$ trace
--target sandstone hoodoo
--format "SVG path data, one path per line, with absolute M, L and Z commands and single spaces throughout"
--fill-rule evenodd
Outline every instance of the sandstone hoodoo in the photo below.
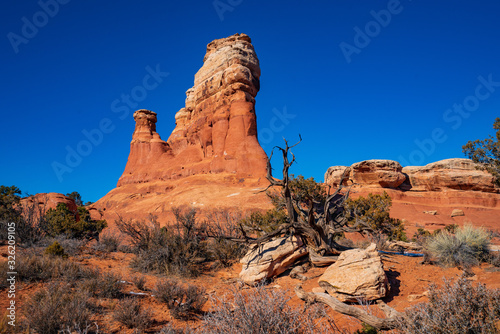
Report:
M 194 86 L 188 90 L 185 105 L 175 116 L 176 126 L 167 141 L 162 140 L 156 131 L 157 113 L 147 110 L 139 110 L 134 113 L 136 125 L 131 144 L 131 150 L 125 171 L 119 181 L 118 186 L 129 183 L 140 183 L 163 179 L 171 179 L 198 174 L 219 173 L 231 173 L 241 177 L 265 176 L 266 156 L 258 141 L 255 108 L 255 98 L 260 86 L 260 71 L 259 62 L 249 37 L 244 34 L 238 34 L 222 39 L 216 40 L 208 44 L 203 66 L 195 76 Z
M 134 114 L 136 125 L 132 138 L 129 157 L 124 171 L 116 187 L 93 206 L 102 210 L 110 210 L 121 215 L 134 214 L 146 215 L 151 212 L 158 215 L 169 210 L 169 206 L 185 204 L 239 206 L 256 208 L 269 205 L 264 193 L 254 197 L 256 187 L 265 186 L 267 156 L 258 141 L 255 107 L 255 99 L 260 87 L 260 65 L 249 36 L 241 33 L 226 38 L 215 40 L 208 44 L 202 68 L 195 75 L 194 86 L 186 91 L 185 107 L 179 110 L 175 116 L 176 127 L 165 142 L 156 131 L 156 121 L 168 122 L 169 118 L 164 111 L 137 110 Z

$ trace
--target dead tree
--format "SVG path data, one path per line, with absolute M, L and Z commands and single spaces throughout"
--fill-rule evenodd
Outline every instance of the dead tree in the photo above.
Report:
M 345 186 L 351 168 L 345 170 L 337 188 L 331 195 L 329 188 L 326 197 L 319 201 L 312 198 L 306 198 L 305 202 L 294 197 L 291 190 L 291 179 L 288 171 L 295 161 L 295 156 L 290 150 L 300 143 L 301 139 L 295 145 L 289 146 L 285 139 L 285 148 L 275 147 L 282 153 L 283 161 L 282 179 L 273 178 L 271 162 L 273 151 L 267 161 L 267 178 L 270 184 L 264 191 L 266 191 L 272 187 L 277 187 L 281 189 L 281 194 L 287 214 L 287 221 L 279 226 L 272 232 L 256 238 L 249 236 L 243 227 L 241 227 L 244 242 L 251 244 L 262 244 L 282 235 L 293 235 L 300 238 L 308 249 L 310 261 L 315 265 L 327 265 L 333 263 L 341 252 L 348 249 L 335 241 L 336 236 L 344 232 L 372 232 L 371 228 L 363 221 L 358 219 L 350 226 L 343 212 L 344 201 L 348 198 L 350 187 Z

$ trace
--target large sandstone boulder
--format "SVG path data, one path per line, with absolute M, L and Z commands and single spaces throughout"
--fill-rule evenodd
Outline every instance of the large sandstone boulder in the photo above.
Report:
M 352 178 L 355 183 L 361 184 L 367 186 L 372 186 L 386 188 L 396 188 L 405 181 L 406 177 L 402 172 L 402 167 L 398 162 L 390 160 L 368 160 L 353 164 L 351 167 Z
M 352 165 L 349 177 L 356 184 L 360 186 L 369 187 L 396 188 L 400 186 L 405 181 L 406 177 L 402 172 L 402 167 L 398 162 L 390 160 L 366 160 Z M 344 166 L 334 166 L 329 168 L 325 174 L 325 183 L 337 187 L 341 177 L 346 167 Z
M 124 172 L 118 182 L 118 187 L 125 185 L 165 180 L 200 174 L 231 173 L 238 177 L 264 177 L 266 173 L 266 155 L 258 141 L 255 108 L 255 98 L 260 87 L 260 71 L 259 62 L 249 37 L 244 34 L 237 34 L 227 38 L 219 39 L 208 44 L 203 66 L 195 75 L 194 86 L 187 90 L 185 105 L 175 116 L 176 126 L 167 141 L 162 140 L 156 131 L 157 113 L 147 110 L 139 110 L 134 113 L 136 125 L 132 140 L 129 158 Z
M 307 255 L 307 251 L 300 239 L 295 237 L 283 237 L 271 241 L 260 246 L 256 246 L 247 253 L 240 261 L 243 265 L 242 270 L 239 275 L 243 282 L 249 285 L 253 285 L 269 278 L 279 275 L 288 269 L 299 258 Z
M 359 249 L 349 250 L 341 253 L 337 261 L 329 267 L 319 279 L 319 283 L 327 292 L 343 302 L 356 302 L 360 298 L 367 300 L 375 300 L 385 297 L 388 291 L 388 280 L 383 268 L 382 262 L 374 243 L 365 250 Z
M 402 168 L 404 173 L 408 175 L 412 191 L 440 191 L 448 189 L 461 190 L 467 190 L 487 192 L 498 192 L 498 188 L 495 187 L 493 176 L 487 171 L 478 169 L 476 164 L 471 160 L 454 158 L 439 161 L 423 166 L 410 166 Z

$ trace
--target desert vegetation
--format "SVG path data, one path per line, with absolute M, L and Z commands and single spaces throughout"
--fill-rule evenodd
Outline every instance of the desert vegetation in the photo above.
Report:
M 495 177 L 497 185 L 500 185 L 500 118 L 496 118 L 493 125 L 493 128 L 496 132 L 494 137 L 490 135 L 489 137 L 483 140 L 479 140 L 470 141 L 462 147 L 465 155 L 470 159 L 479 164 L 488 171 Z
M 337 323 L 333 316 L 338 312 L 357 320 L 357 334 L 391 331 L 395 333 L 495 333 L 500 316 L 500 292 L 470 281 L 471 268 L 485 262 L 496 264 L 499 255 L 489 250 L 492 234 L 486 230 L 468 225 L 451 225 L 431 233 L 421 228 L 412 236 L 434 262 L 444 268 L 457 267 L 467 270 L 463 276 L 454 280 L 444 280 L 441 285 L 431 284 L 428 288 L 428 299 L 406 310 L 396 311 L 380 300 L 377 304 L 381 311 L 375 314 L 368 306 L 341 302 L 327 293 L 307 292 L 298 284 L 294 291 L 265 283 L 245 290 L 237 279 L 230 280 L 224 292 L 220 293 L 200 283 L 208 279 L 214 281 L 218 271 L 229 270 L 253 246 L 259 247 L 277 238 L 300 238 L 307 250 L 307 257 L 298 260 L 301 271 L 289 276 L 306 282 L 312 278 L 305 275 L 307 268 L 334 263 L 342 252 L 354 247 L 355 243 L 346 238 L 346 232 L 356 232 L 382 249 L 386 242 L 408 242 L 403 222 L 390 216 L 391 199 L 386 192 L 350 199 L 346 169 L 337 189 L 326 187 L 310 178 L 287 174 L 295 159 L 290 150 L 294 147 L 285 142 L 285 148 L 279 148 L 283 158 L 283 178 L 273 178 L 270 157 L 267 177 L 271 186 L 266 190 L 274 209 L 244 213 L 236 210 L 216 209 L 202 212 L 193 207 L 171 207 L 175 221 L 161 225 L 153 214 L 144 220 L 118 218 L 114 223 L 117 231 L 105 230 L 106 220 L 92 220 L 77 191 L 69 194 L 79 205 L 74 213 L 65 203 L 47 211 L 39 202 L 26 206 L 20 206 L 20 190 L 15 187 L 1 187 L 0 192 L 0 214 L 2 225 L 12 221 L 20 227 L 19 238 L 23 245 L 16 262 L 19 284 L 38 287 L 27 297 L 17 327 L 19 332 L 48 333 L 98 333 L 109 330 L 110 324 L 121 331 L 171 333 L 352 333 Z M 111 270 L 101 269 L 88 264 L 88 260 L 94 258 L 114 261 L 116 254 L 120 254 L 120 267 L 131 274 L 125 278 Z M 2 289 L 6 289 L 7 262 L 1 262 Z M 153 310 L 165 310 L 163 315 Z

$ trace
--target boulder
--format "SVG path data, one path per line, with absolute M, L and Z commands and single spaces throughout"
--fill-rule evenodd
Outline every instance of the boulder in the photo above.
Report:
M 454 209 L 451 214 L 451 217 L 464 216 L 465 216 L 464 211 L 459 209 Z
M 462 159 L 456 158 L 438 161 L 424 166 L 412 166 L 404 167 L 402 171 L 408 175 L 411 186 L 411 190 L 416 191 L 441 191 L 449 189 L 458 190 L 467 190 L 487 192 L 497 192 L 500 190 L 495 185 L 493 176 L 485 170 L 478 169 L 478 165 L 469 159 Z
M 280 274 L 287 270 L 299 258 L 307 255 L 307 251 L 303 244 L 302 240 L 296 237 L 282 237 L 252 248 L 247 253 L 239 262 L 243 264 L 242 269 L 239 275 L 243 282 L 249 285 L 254 285 L 262 281 Z
M 402 167 L 398 162 L 390 160 L 368 160 L 356 163 L 350 166 L 351 170 L 349 176 L 352 181 L 359 186 L 370 187 L 393 188 L 397 188 L 406 180 L 406 176 L 402 172 Z M 325 174 L 325 183 L 337 188 L 344 170 L 349 167 L 344 166 L 334 166 L 329 168 Z
M 383 268 L 381 258 L 376 250 L 376 245 L 372 244 L 366 249 L 354 249 L 342 252 L 339 257 L 336 263 L 332 264 L 319 279 L 319 285 L 327 291 L 331 295 L 343 302 L 357 302 L 359 298 L 366 300 L 375 300 L 385 297 L 388 291 L 388 280 Z
M 352 171 L 351 172 L 353 182 L 361 185 L 386 188 L 396 188 L 402 184 L 405 181 L 406 177 L 402 172 L 402 167 L 398 162 L 390 160 L 368 160 L 353 164 L 351 167 Z

